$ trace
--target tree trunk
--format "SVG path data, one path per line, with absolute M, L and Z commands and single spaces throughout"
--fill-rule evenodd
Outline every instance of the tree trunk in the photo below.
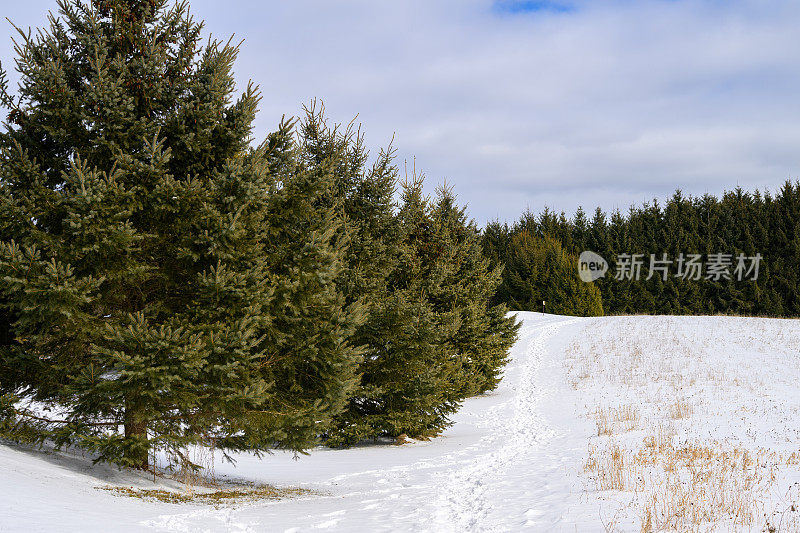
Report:
M 129 466 L 136 469 L 147 470 L 149 465 L 149 451 L 147 446 L 144 442 L 147 438 L 147 424 L 137 416 L 137 410 L 130 401 L 126 399 L 125 405 L 124 428 L 124 436 L 126 440 L 134 439 L 138 442 L 132 444 L 131 442 L 125 452 L 125 457 Z

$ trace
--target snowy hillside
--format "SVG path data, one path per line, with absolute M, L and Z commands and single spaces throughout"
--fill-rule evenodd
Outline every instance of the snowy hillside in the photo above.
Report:
M 351 450 L 320 449 L 296 460 L 288 453 L 258 459 L 241 455 L 235 467 L 217 462 L 214 473 L 223 479 L 309 489 L 314 493 L 276 501 L 259 500 L 227 505 L 153 502 L 114 494 L 107 487 L 164 488 L 165 484 L 76 457 L 0 445 L 0 531 L 569 531 L 642 531 L 707 529 L 709 523 L 724 531 L 800 531 L 800 321 L 710 317 L 618 317 L 583 319 L 523 313 L 524 325 L 498 391 L 466 402 L 443 437 L 427 442 L 359 447 Z

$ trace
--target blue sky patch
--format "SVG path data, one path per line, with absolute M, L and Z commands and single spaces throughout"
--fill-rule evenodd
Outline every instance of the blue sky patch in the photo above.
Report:
M 494 10 L 501 13 L 510 14 L 539 13 L 543 12 L 552 13 L 569 13 L 575 10 L 574 6 L 564 2 L 548 0 L 496 0 L 494 4 Z

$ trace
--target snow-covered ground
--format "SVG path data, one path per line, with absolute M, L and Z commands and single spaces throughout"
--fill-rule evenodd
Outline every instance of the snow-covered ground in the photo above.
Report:
M 617 317 L 582 319 L 521 312 L 524 324 L 501 386 L 492 394 L 468 400 L 454 419 L 455 425 L 437 440 L 401 445 L 364 446 L 348 450 L 318 449 L 298 459 L 281 453 L 259 459 L 243 454 L 234 466 L 216 463 L 215 475 L 260 484 L 311 489 L 315 494 L 275 501 L 257 501 L 217 507 L 195 503 L 169 504 L 119 496 L 98 487 L 121 486 L 156 489 L 166 485 L 81 458 L 0 445 L 0 531 L 473 531 L 638 531 L 671 528 L 682 532 L 712 523 L 724 531 L 762 531 L 768 523 L 782 531 L 800 531 L 797 508 L 800 495 L 800 321 L 712 317 Z

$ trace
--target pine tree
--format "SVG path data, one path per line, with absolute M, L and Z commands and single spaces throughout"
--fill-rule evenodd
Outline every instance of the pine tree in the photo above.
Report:
M 460 380 L 462 398 L 492 390 L 500 381 L 500 373 L 506 362 L 508 351 L 515 341 L 519 323 L 512 317 L 506 317 L 507 307 L 503 305 L 493 305 L 490 301 L 501 281 L 502 265 L 492 267 L 482 250 L 479 232 L 474 222 L 468 219 L 465 208 L 457 206 L 455 197 L 449 187 L 439 187 L 432 213 L 434 230 L 441 242 L 441 247 L 448 251 L 446 262 L 452 270 L 441 286 L 439 292 L 430 294 L 436 309 L 443 313 L 453 311 L 453 318 L 459 329 L 448 340 L 450 352 L 460 361 L 463 376 Z
M 599 289 L 592 283 L 585 283 L 578 276 L 578 258 L 565 252 L 559 241 L 549 236 L 542 238 L 523 232 L 515 236 L 511 244 L 502 284 L 498 291 L 512 309 L 524 311 L 541 311 L 542 301 L 546 302 L 546 311 L 557 314 L 581 316 L 599 316 L 604 314 Z
M 562 228 L 563 222 L 546 208 L 538 220 L 531 212 L 525 212 L 517 223 L 503 234 L 500 224 L 487 225 L 486 247 L 493 255 L 511 265 L 518 246 L 527 244 L 518 237 L 523 233 L 539 238 L 549 233 L 569 253 L 585 247 L 598 253 L 609 261 L 611 274 L 615 271 L 617 254 L 638 253 L 643 255 L 642 277 L 638 280 L 618 280 L 610 274 L 594 282 L 601 292 L 604 310 L 608 313 L 702 314 L 725 313 L 753 314 L 761 316 L 798 316 L 797 296 L 800 241 L 797 214 L 800 210 L 800 184 L 786 182 L 775 198 L 768 192 L 747 193 L 740 188 L 724 193 L 720 199 L 707 194 L 700 197 L 687 197 L 678 189 L 661 209 L 657 201 L 630 208 L 626 216 L 616 210 L 608 222 L 604 213 L 598 208 L 587 228 L 584 214 L 580 209 L 574 219 L 565 223 L 571 237 Z M 757 279 L 707 279 L 704 271 L 699 279 L 686 279 L 677 275 L 677 260 L 680 254 L 699 254 L 704 262 L 711 253 L 729 254 L 732 260 L 727 273 L 733 278 L 738 254 L 748 257 L 762 256 Z M 530 298 L 531 286 L 523 279 L 516 279 L 508 269 L 494 300 L 519 306 Z M 672 270 L 665 280 L 659 274 L 647 279 L 647 263 L 650 253 L 660 258 L 664 253 L 672 262 Z M 585 246 L 578 246 L 584 234 Z
M 456 331 L 451 315 L 438 313 L 428 296 L 439 289 L 450 269 L 434 236 L 429 203 L 422 193 L 421 182 L 404 185 L 401 209 L 398 214 L 402 243 L 397 266 L 388 277 L 384 299 L 381 305 L 373 307 L 370 322 L 373 332 L 380 334 L 373 337 L 361 368 L 362 383 L 347 412 L 341 418 L 338 430 L 330 439 L 329 444 L 353 444 L 361 439 L 382 436 L 394 437 L 404 434 L 413 437 L 432 437 L 449 425 L 449 417 L 459 406 L 459 381 L 462 376 L 461 362 L 447 351 L 446 339 Z
M 308 169 L 327 169 L 331 185 L 316 204 L 319 209 L 334 213 L 342 229 L 338 241 L 347 244 L 342 260 L 344 266 L 334 281 L 347 304 L 362 310 L 362 320 L 349 339 L 363 354 L 363 362 L 357 370 L 360 379 L 348 398 L 345 410 L 335 418 L 332 426 L 326 433 L 328 445 L 350 444 L 377 434 L 361 419 L 370 414 L 372 389 L 369 385 L 371 362 L 384 355 L 388 338 L 393 334 L 384 318 L 393 303 L 389 295 L 388 281 L 398 267 L 401 241 L 399 222 L 396 216 L 394 194 L 397 181 L 397 169 L 393 162 L 394 150 L 390 147 L 382 151 L 370 166 L 362 135 L 350 127 L 330 126 L 324 116 L 324 107 L 313 104 L 306 109 L 306 116 L 299 129 L 299 142 L 303 149 L 303 164 Z
M 482 243 L 484 255 L 489 259 L 492 267 L 495 267 L 503 264 L 505 253 L 507 252 L 509 243 L 511 236 L 511 230 L 507 223 L 501 224 L 498 220 L 488 222 L 482 232 Z
M 349 302 L 336 283 L 346 269 L 347 240 L 343 236 L 343 225 L 335 210 L 324 204 L 335 186 L 334 161 L 328 160 L 319 165 L 308 165 L 310 154 L 306 145 L 289 141 L 288 136 L 276 135 L 271 138 L 270 161 L 279 186 L 262 227 L 268 233 L 266 258 L 275 292 L 268 313 L 274 320 L 264 332 L 263 346 L 269 360 L 275 362 L 270 374 L 281 406 L 283 445 L 300 450 L 310 447 L 329 429 L 334 416 L 343 410 L 358 381 L 357 371 L 361 350 L 353 345 L 354 333 L 366 319 L 359 302 Z
M 579 254 L 586 250 L 589 237 L 589 222 L 583 208 L 579 206 L 572 221 L 567 224 L 572 229 L 572 237 L 573 247 L 571 251 L 573 253 Z
M 168 9 L 166 0 L 94 0 L 90 3 L 60 0 L 60 12 L 36 38 L 20 32 L 18 68 L 22 79 L 18 97 L 11 97 L 4 82 L 0 103 L 11 111 L 0 141 L 0 282 L 4 315 L 13 322 L 0 337 L 0 414 L 5 435 L 54 439 L 57 444 L 77 444 L 99 453 L 99 458 L 138 468 L 148 467 L 148 454 L 161 447 L 181 458 L 184 446 L 200 443 L 226 450 L 265 450 L 279 445 L 300 451 L 312 444 L 330 416 L 341 409 L 353 386 L 357 353 L 346 340 L 360 319 L 356 310 L 348 308 L 331 282 L 340 272 L 342 250 L 336 239 L 338 225 L 333 214 L 318 214 L 313 200 L 327 193 L 330 182 L 303 169 L 301 152 L 293 145 L 291 124 L 285 123 L 260 147 L 250 148 L 251 128 L 260 96 L 251 84 L 235 101 L 232 68 L 238 48 L 213 41 L 200 47 L 201 24 L 193 22 L 183 2 Z M 59 412 L 60 417 L 23 407 L 22 398 Z
M 517 324 L 513 318 L 506 318 L 504 306 L 489 306 L 489 300 L 498 283 L 500 267 L 492 268 L 482 251 L 479 232 L 446 189 L 442 189 L 434 205 L 423 195 L 421 179 L 404 183 L 401 208 L 395 219 L 400 235 L 398 254 L 376 294 L 365 293 L 371 314 L 359 338 L 366 342 L 361 385 L 350 402 L 349 409 L 338 418 L 338 425 L 329 438 L 329 445 L 349 445 L 365 438 L 407 436 L 418 438 L 433 437 L 449 425 L 449 417 L 466 396 L 495 388 L 510 347 L 516 338 Z M 363 216 L 351 211 L 354 222 Z
M 334 183 L 319 205 L 336 213 L 343 227 L 341 238 L 348 243 L 342 271 L 336 281 L 347 302 L 364 308 L 365 320 L 353 333 L 352 342 L 362 349 L 361 382 L 350 397 L 346 411 L 338 415 L 326 441 L 332 446 L 348 445 L 367 438 L 398 435 L 431 436 L 447 425 L 447 417 L 464 396 L 495 387 L 516 329 L 502 308 L 487 308 L 487 302 L 495 289 L 500 269 L 490 269 L 480 249 L 479 233 L 473 224 L 468 223 L 463 209 L 457 209 L 450 194 L 434 207 L 422 195 L 420 183 L 406 186 L 404 208 L 397 214 L 394 196 L 398 181 L 393 148 L 382 150 L 370 166 L 361 130 L 327 123 L 323 107 L 313 103 L 309 106 L 299 130 L 305 168 L 329 168 Z

